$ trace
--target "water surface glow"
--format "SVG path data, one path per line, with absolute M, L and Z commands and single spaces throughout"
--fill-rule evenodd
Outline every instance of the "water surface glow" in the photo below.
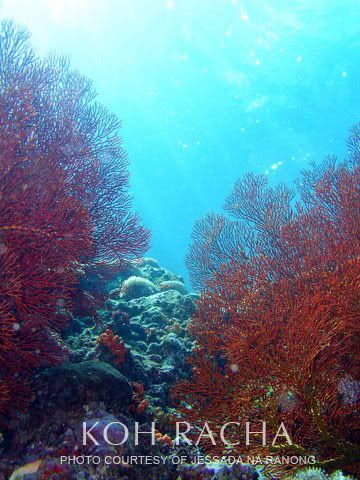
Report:
M 308 162 L 330 153 L 344 154 L 343 144 L 349 127 L 358 120 L 359 102 L 359 64 L 358 60 L 360 13 L 358 0 L 270 0 L 102 0 L 2 0 L 0 7 L 0 17 L 11 17 L 31 30 L 35 47 L 43 54 L 52 50 L 71 55 L 73 66 L 94 80 L 102 101 L 122 118 L 124 144 L 131 159 L 132 183 L 136 207 L 153 233 L 151 254 L 169 269 L 185 274 L 184 258 L 194 220 L 210 210 L 219 210 L 235 179 L 246 171 L 264 172 L 274 181 L 291 181 Z

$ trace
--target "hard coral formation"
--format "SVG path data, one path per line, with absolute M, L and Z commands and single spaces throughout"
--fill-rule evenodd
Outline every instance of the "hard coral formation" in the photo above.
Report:
M 122 284 L 120 290 L 120 298 L 125 300 L 129 300 L 152 295 L 158 291 L 157 287 L 149 280 L 145 278 L 137 276 L 132 276 L 125 280 Z
M 126 282 L 127 272 L 123 270 L 115 280 L 110 281 L 106 303 L 106 310 L 99 310 L 99 318 L 98 323 L 94 328 L 89 327 L 86 319 L 78 319 L 74 332 L 69 329 L 66 336 L 66 342 L 71 352 L 70 359 L 76 361 L 98 358 L 103 361 L 113 362 L 111 356 L 97 347 L 97 338 L 103 331 L 103 325 L 110 329 L 124 341 L 128 350 L 125 360 L 118 368 L 130 381 L 142 383 L 146 389 L 147 397 L 150 401 L 151 408 L 158 406 L 165 408 L 169 405 L 169 387 L 179 378 L 188 374 L 189 368 L 185 360 L 192 350 L 193 342 L 187 333 L 187 325 L 195 310 L 195 300 L 198 296 L 191 294 L 182 295 L 174 289 L 153 294 L 149 296 L 125 300 L 114 294 L 112 290 L 113 285 Z M 177 276 L 161 267 L 151 267 L 153 275 L 149 277 L 148 263 L 138 267 L 138 276 L 148 276 L 150 282 L 155 283 L 158 279 L 171 278 L 179 280 Z
M 183 418 L 200 427 L 208 421 L 215 427 L 233 421 L 243 425 L 248 422 L 258 431 L 262 421 L 266 421 L 268 438 L 272 438 L 283 421 L 294 444 L 289 445 L 285 438 L 272 448 L 270 441 L 265 449 L 255 441 L 247 447 L 239 429 L 228 429 L 228 442 L 240 442 L 234 451 L 266 454 L 274 452 L 314 454 L 319 464 L 331 469 L 343 466 L 357 473 L 360 459 L 358 410 L 360 397 L 359 330 L 360 206 L 359 135 L 351 137 L 352 158 L 342 163 L 330 158 L 304 172 L 296 185 L 302 202 L 293 207 L 294 193 L 284 185 L 274 188 L 267 187 L 267 177 L 250 175 L 237 182 L 224 208 L 237 220 L 231 221 L 222 216 L 211 215 L 196 225 L 188 261 L 195 286 L 206 286 L 190 325 L 196 344 L 191 363 L 193 374 L 192 380 L 180 383 L 175 390 L 174 395 Z M 203 445 L 209 453 L 223 451 L 222 441 L 213 446 L 209 439 Z
M 183 282 L 175 280 L 171 280 L 173 281 L 166 281 L 159 283 L 158 287 L 161 291 L 174 290 L 178 291 L 180 294 L 185 295 L 188 293 L 186 287 Z
M 155 259 L 150 257 L 145 257 L 136 262 L 140 266 L 138 267 L 142 267 L 146 265 L 149 265 L 157 269 L 161 269 L 160 268 L 159 262 Z
M 66 325 L 73 307 L 91 299 L 76 286 L 81 264 L 89 266 L 93 260 L 115 259 L 121 261 L 141 255 L 148 247 L 149 233 L 138 223 L 138 217 L 130 213 L 129 208 L 127 159 L 118 137 L 119 121 L 102 106 L 93 101 L 95 94 L 91 81 L 70 70 L 68 61 L 51 56 L 43 60 L 38 59 L 30 46 L 28 33 L 10 22 L 1 22 L 0 47 L 0 312 L 0 421 L 12 415 L 18 410 L 27 408 L 31 400 L 30 381 L 34 368 L 60 363 L 68 355 L 57 333 Z

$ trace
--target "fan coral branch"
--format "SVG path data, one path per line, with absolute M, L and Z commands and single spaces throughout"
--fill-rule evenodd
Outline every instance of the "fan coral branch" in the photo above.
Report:
M 0 369 L 1 415 L 11 415 L 11 405 L 15 411 L 19 403 L 14 400 L 21 388 L 17 378 L 30 377 L 34 368 L 59 363 L 67 354 L 57 333 L 67 324 L 72 308 L 81 304 L 79 289 L 78 281 L 79 273 L 95 262 L 115 261 L 119 264 L 142 254 L 149 244 L 149 233 L 139 222 L 137 215 L 130 212 L 131 201 L 128 191 L 128 161 L 118 134 L 120 121 L 104 107 L 94 101 L 96 95 L 91 81 L 70 69 L 68 60 L 51 56 L 43 60 L 37 58 L 29 43 L 29 33 L 12 22 L 4 21 L 0 24 L 0 333 Z
M 237 183 L 226 204 L 227 210 L 241 222 L 252 225 L 253 234 L 220 216 L 211 216 L 196 225 L 189 257 L 192 277 L 197 285 L 206 285 L 198 303 L 198 309 L 189 327 L 196 341 L 195 351 L 190 361 L 193 371 L 192 379 L 178 384 L 174 391 L 174 397 L 183 418 L 199 428 L 206 422 L 219 430 L 226 422 L 257 423 L 265 421 L 271 438 L 283 421 L 294 444 L 267 445 L 263 451 L 258 441 L 246 446 L 244 441 L 237 445 L 239 434 L 229 428 L 228 439 L 234 451 L 266 454 L 271 452 L 315 454 L 319 464 L 327 469 L 346 468 L 354 473 L 358 472 L 360 431 L 358 421 L 360 398 L 359 316 L 360 294 L 360 174 L 355 157 L 359 155 L 359 137 L 356 128 L 350 141 L 353 161 L 339 163 L 332 157 L 304 172 L 297 185 L 302 202 L 292 207 L 293 193 L 284 187 L 269 191 L 263 177 L 247 176 Z M 225 445 L 220 442 L 215 446 L 208 440 L 202 446 L 210 452 L 222 453 Z

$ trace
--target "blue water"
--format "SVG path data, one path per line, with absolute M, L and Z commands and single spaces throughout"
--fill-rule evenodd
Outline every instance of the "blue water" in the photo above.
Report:
M 360 39 L 360 6 L 358 0 L 115 0 L 3 0 L 0 5 L 0 17 L 11 17 L 31 30 L 34 45 L 41 54 L 53 50 L 71 56 L 73 66 L 94 80 L 100 99 L 123 120 L 122 137 L 131 161 L 132 185 L 135 207 L 153 233 L 151 254 L 165 266 L 186 276 L 184 261 L 194 220 L 210 210 L 219 211 L 236 178 L 246 171 L 266 172 L 272 181 L 291 181 L 309 161 L 319 159 L 328 153 L 346 154 L 345 141 L 348 129 L 359 119 Z

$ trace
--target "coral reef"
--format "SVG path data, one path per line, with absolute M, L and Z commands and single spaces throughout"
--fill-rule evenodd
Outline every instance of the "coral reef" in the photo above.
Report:
M 152 259 L 151 264 L 147 261 L 139 262 L 124 269 L 108 285 L 108 291 L 105 295 L 105 309 L 100 311 L 97 325 L 90 327 L 87 318 L 78 318 L 77 323 L 66 333 L 66 344 L 71 352 L 70 357 L 71 361 L 82 361 L 97 358 L 112 364 L 113 356 L 107 354 L 105 349 L 100 349 L 96 338 L 103 333 L 103 325 L 121 339 L 127 351 L 124 361 L 116 367 L 132 382 L 143 384 L 151 407 L 169 408 L 169 387 L 177 380 L 188 375 L 189 369 L 185 360 L 192 350 L 193 342 L 187 333 L 187 325 L 195 310 L 196 295 L 187 294 L 182 279 L 164 269 Z M 134 277 L 134 268 L 136 268 L 136 278 L 141 279 L 156 287 L 153 294 L 148 295 L 148 291 L 143 291 L 145 296 L 138 297 L 137 291 L 132 299 L 126 300 L 121 296 L 122 286 Z M 177 288 L 158 292 L 158 285 L 164 282 L 182 283 L 184 294 L 179 293 Z
M 149 234 L 138 222 L 138 217 L 130 213 L 127 160 L 118 138 L 119 120 L 102 106 L 93 101 L 95 93 L 90 81 L 70 69 L 67 61 L 53 57 L 39 60 L 30 46 L 28 33 L 11 22 L 1 22 L 0 61 L 0 265 L 1 272 L 0 295 L 0 420 L 2 424 L 18 410 L 26 410 L 32 398 L 30 383 L 33 370 L 41 366 L 54 365 L 65 359 L 68 353 L 57 333 L 67 324 L 74 306 L 90 299 L 77 284 L 81 269 L 88 269 L 91 263 L 112 259 L 122 262 L 143 253 L 148 246 Z
M 191 363 L 193 374 L 192 380 L 180 383 L 173 393 L 183 417 L 197 426 L 209 421 L 219 436 L 218 426 L 228 422 L 251 423 L 253 430 L 261 430 L 262 421 L 266 422 L 268 438 L 272 439 L 283 421 L 292 440 L 292 445 L 284 438 L 275 445 L 270 441 L 262 448 L 260 435 L 249 446 L 245 445 L 245 433 L 235 427 L 228 429 L 228 442 L 241 444 L 233 447 L 235 451 L 305 454 L 315 454 L 319 466 L 326 465 L 327 469 L 346 468 L 356 473 L 359 460 L 359 432 L 358 413 L 360 394 L 359 349 L 359 299 L 360 181 L 358 145 L 355 149 L 356 139 L 351 137 L 352 159 L 341 163 L 331 158 L 303 173 L 296 185 L 301 202 L 293 206 L 294 193 L 283 185 L 273 189 L 267 186 L 267 177 L 248 175 L 237 182 L 224 208 L 235 217 L 235 221 L 225 220 L 224 216 L 212 216 L 197 224 L 188 260 L 195 285 L 206 285 L 190 325 L 196 344 Z M 223 451 L 222 441 L 214 445 L 208 440 L 200 444 L 209 452 Z
M 225 478 L 262 479 L 262 473 L 256 467 L 243 464 L 230 465 L 222 462 L 193 463 L 192 459 L 201 453 L 197 447 L 192 447 L 182 443 L 178 446 L 174 443 L 177 412 L 170 407 L 169 386 L 181 378 L 190 376 L 186 360 L 194 345 L 186 330 L 190 317 L 196 315 L 194 302 L 197 297 L 193 295 L 181 295 L 176 289 L 126 301 L 112 294 L 112 287 L 130 276 L 134 272 L 132 267 L 109 283 L 106 307 L 97 313 L 101 323 L 90 326 L 88 317 L 79 318 L 67 329 L 64 341 L 70 352 L 71 362 L 39 372 L 34 379 L 34 390 L 35 398 L 31 413 L 13 421 L 11 428 L 13 435 L 6 435 L 1 447 L 0 478 L 7 478 L 11 475 L 23 479 L 22 472 L 27 471 L 29 480 L 42 480 L 46 478 L 86 479 L 90 480 L 123 478 L 129 480 L 147 479 L 172 480 L 197 478 L 212 479 Z M 160 465 L 127 465 L 123 462 L 117 465 L 94 465 L 60 464 L 60 455 L 84 455 L 117 456 L 122 455 L 127 458 L 146 454 L 152 456 L 161 454 L 167 458 L 166 462 Z M 112 340 L 118 333 L 126 344 L 127 354 L 123 363 L 116 365 L 112 352 L 98 343 L 99 335 L 103 334 L 103 324 L 108 324 Z M 156 427 L 154 447 L 145 442 L 134 448 L 133 434 L 134 420 L 140 421 L 142 430 L 149 430 L 150 421 L 155 421 Z M 103 442 L 103 431 L 107 424 L 115 422 L 114 428 L 111 432 L 114 441 L 120 443 L 124 435 L 122 424 L 129 428 L 129 441 L 117 447 Z M 83 421 L 93 428 L 92 432 L 100 445 L 81 446 L 81 427 Z M 155 272 L 150 281 L 174 275 L 159 267 L 151 267 Z M 148 266 L 137 266 L 137 275 L 148 274 Z M 180 456 L 189 459 L 179 465 L 172 461 Z
M 169 389 L 178 379 L 190 375 L 186 360 L 194 344 L 187 334 L 186 327 L 195 310 L 195 295 L 180 293 L 175 289 L 126 300 L 120 296 L 122 284 L 136 273 L 137 277 L 144 278 L 155 285 L 165 281 L 181 282 L 181 278 L 167 271 L 154 261 L 130 263 L 119 270 L 110 264 L 111 273 L 107 274 L 103 263 L 100 269 L 93 269 L 94 279 L 87 278 L 88 284 L 100 282 L 102 292 L 106 301 L 98 310 L 96 323 L 92 322 L 88 315 L 76 317 L 68 328 L 62 332 L 62 341 L 69 354 L 69 362 L 38 372 L 33 381 L 34 400 L 30 412 L 11 421 L 10 428 L 5 434 L 0 465 L 0 475 L 8 476 L 20 468 L 31 469 L 37 467 L 37 471 L 28 476 L 29 480 L 42 480 L 46 478 L 82 478 L 92 480 L 104 478 L 151 479 L 177 479 L 176 466 L 170 459 L 180 448 L 173 444 L 175 433 L 174 423 L 175 419 L 169 396 Z M 170 457 L 165 464 L 154 466 L 135 465 L 101 466 L 96 470 L 95 466 L 59 464 L 60 455 L 146 455 L 162 454 Z M 100 436 L 106 422 L 118 421 L 130 427 L 130 439 L 123 448 L 114 452 L 102 441 L 98 447 L 92 445 L 85 449 L 79 445 L 79 433 L 83 420 L 93 425 L 96 438 Z M 156 445 L 152 446 L 145 442 L 134 449 L 133 430 L 135 420 L 141 423 L 141 429 L 149 430 L 151 420 L 156 422 Z M 121 344 L 121 361 L 115 360 Z M 182 445 L 181 452 L 185 452 L 187 447 Z
M 171 438 L 168 434 L 162 434 L 160 431 L 156 430 L 155 437 L 157 441 L 161 444 L 166 444 L 164 445 L 172 446 L 173 442 Z

